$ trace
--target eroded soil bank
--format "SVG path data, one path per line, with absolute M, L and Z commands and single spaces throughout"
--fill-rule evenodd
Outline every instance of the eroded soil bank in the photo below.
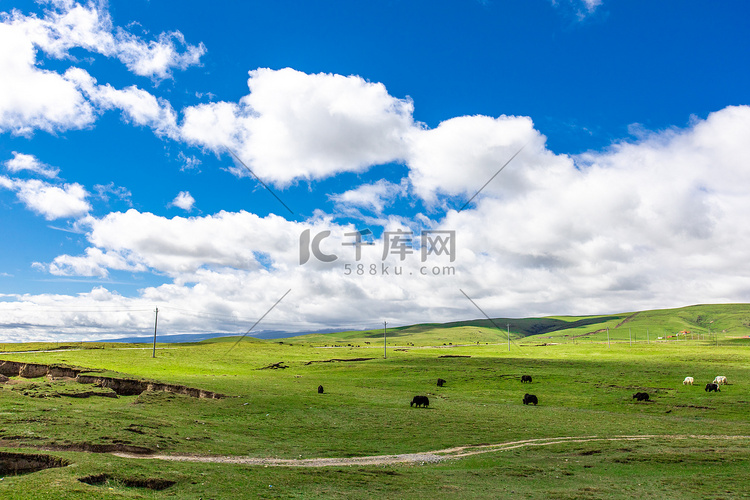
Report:
M 68 462 L 63 459 L 47 455 L 39 454 L 31 454 L 7 452 L 0 452 L 0 476 L 14 475 L 30 473 L 50 468 L 67 466 Z
M 225 395 L 201 389 L 187 387 L 182 385 L 170 384 L 152 381 L 96 375 L 96 370 L 62 365 L 51 365 L 10 361 L 0 361 L 0 374 L 8 377 L 17 376 L 25 378 L 37 378 L 42 377 L 75 379 L 78 383 L 91 384 L 112 389 L 117 395 L 124 396 L 139 395 L 145 391 L 169 392 L 199 398 L 218 399 L 226 397 Z

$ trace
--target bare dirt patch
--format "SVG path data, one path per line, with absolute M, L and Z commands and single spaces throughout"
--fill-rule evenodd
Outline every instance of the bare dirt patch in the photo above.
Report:
M 222 394 L 195 388 L 146 380 L 97 375 L 97 370 L 61 365 L 52 365 L 6 361 L 0 361 L 0 374 L 9 377 L 34 378 L 47 377 L 51 379 L 70 379 L 83 384 L 92 384 L 98 387 L 112 389 L 117 395 L 122 396 L 138 395 L 146 391 L 156 391 L 176 393 L 198 398 L 220 399 L 226 397 Z
M 50 468 L 63 467 L 69 464 L 66 460 L 48 455 L 5 452 L 0 452 L 0 475 L 3 476 L 31 473 Z
M 177 482 L 169 480 L 157 478 L 148 478 L 144 479 L 132 478 L 120 478 L 105 473 L 94 475 L 78 478 L 78 481 L 95 486 L 100 486 L 110 482 L 119 483 L 127 487 L 147 488 L 153 490 L 160 491 L 173 486 Z
M 44 439 L 39 437 L 15 436 L 1 436 L 0 441 L 0 447 L 11 448 L 26 447 L 49 451 L 69 451 L 93 453 L 124 453 L 135 456 L 140 456 L 153 454 L 154 450 L 146 447 L 131 445 L 123 443 L 93 443 L 85 442 L 65 444 L 46 444 L 32 445 L 25 441 L 32 439 Z
M 342 362 L 351 362 L 366 361 L 371 360 L 377 358 L 347 358 L 349 359 L 333 358 L 335 359 L 323 360 L 315 360 L 306 362 L 305 365 L 309 365 L 315 363 L 321 363 Z

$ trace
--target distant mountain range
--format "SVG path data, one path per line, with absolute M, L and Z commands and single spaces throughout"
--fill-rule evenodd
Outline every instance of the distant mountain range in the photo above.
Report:
M 563 341 L 577 339 L 596 340 L 607 339 L 608 332 L 628 331 L 627 339 L 632 333 L 636 339 L 666 337 L 675 334 L 709 335 L 738 338 L 750 336 L 750 303 L 734 304 L 703 304 L 671 309 L 651 310 L 603 315 L 581 316 L 550 316 L 546 317 L 477 319 L 445 323 L 427 323 L 388 328 L 388 338 L 420 338 L 432 342 L 451 342 L 454 335 L 465 336 L 470 334 L 473 341 L 490 342 L 503 341 L 509 334 L 515 338 L 537 337 Z M 320 342 L 348 342 L 367 341 L 384 337 L 382 329 L 369 330 L 326 329 L 322 330 L 297 332 L 262 330 L 251 333 L 248 337 L 267 340 L 311 335 L 305 340 Z M 157 335 L 157 343 L 197 342 L 218 337 L 240 337 L 225 333 L 203 333 L 195 334 Z M 139 336 L 103 340 L 99 342 L 144 343 L 153 343 L 153 336 Z
M 157 335 L 157 343 L 179 343 L 198 342 L 212 338 L 223 337 L 240 337 L 241 335 L 234 335 L 226 333 L 201 333 L 197 334 L 185 334 Z M 287 338 L 312 334 L 321 334 L 342 332 L 349 330 L 335 329 L 326 329 L 324 330 L 297 332 L 277 331 L 259 331 L 246 335 L 249 337 L 263 339 Z M 94 342 L 126 343 L 153 343 L 153 335 L 151 336 L 138 336 L 99 340 Z

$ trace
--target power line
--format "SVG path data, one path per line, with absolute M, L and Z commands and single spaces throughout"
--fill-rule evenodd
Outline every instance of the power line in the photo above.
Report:
M 231 350 L 242 340 L 246 337 L 259 322 L 268 314 L 291 292 L 290 288 L 286 293 L 273 304 L 264 315 L 254 323 L 247 331 L 230 349 Z

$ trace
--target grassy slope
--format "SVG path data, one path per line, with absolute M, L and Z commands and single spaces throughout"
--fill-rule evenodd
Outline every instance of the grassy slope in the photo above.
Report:
M 150 350 L 103 348 L 32 354 L 5 354 L 2 359 L 68 363 L 208 389 L 237 396 L 222 400 L 199 400 L 177 395 L 151 394 L 113 399 L 34 398 L 23 395 L 23 385 L 36 384 L 35 393 L 46 391 L 43 379 L 24 380 L 0 390 L 0 436 L 15 445 L 68 445 L 78 443 L 127 443 L 175 454 L 191 453 L 287 457 L 355 456 L 435 450 L 459 445 L 502 442 L 540 437 L 639 434 L 685 434 L 750 435 L 750 416 L 746 410 L 750 395 L 750 351 L 742 345 L 689 342 L 630 345 L 570 344 L 540 347 L 477 345 L 476 330 L 491 334 L 494 329 L 466 324 L 434 329 L 423 326 L 394 339 L 395 345 L 449 342 L 474 346 L 389 350 L 388 359 L 382 359 L 382 346 L 319 348 L 317 337 L 268 342 L 247 339 L 232 349 L 235 339 L 169 346 L 152 359 Z M 532 498 L 592 498 L 659 497 L 704 498 L 710 496 L 738 497 L 746 493 L 747 441 L 730 442 L 664 440 L 627 443 L 570 443 L 541 448 L 526 448 L 426 466 L 352 467 L 307 470 L 141 461 L 71 452 L 53 452 L 74 462 L 75 466 L 4 479 L 0 484 L 2 498 L 205 498 L 374 497 L 379 496 L 494 497 L 520 494 Z M 659 311 L 639 314 L 626 325 L 640 320 L 671 327 L 710 321 L 736 334 L 744 318 L 744 306 L 729 314 L 725 307 L 701 309 L 684 308 L 674 317 Z M 77 482 L 77 477 L 111 471 L 124 477 L 160 477 L 178 481 L 177 485 L 159 493 L 114 483 L 96 487 Z M 716 394 L 707 394 L 699 384 L 725 374 L 733 384 Z M 412 395 L 429 394 L 432 406 L 426 410 L 409 408 Z M 524 407 L 521 402 L 524 391 L 539 395 L 539 407 Z M 638 405 L 630 396 L 645 389 L 656 401 Z M 372 356 L 371 361 L 316 363 L 306 362 Z M 281 360 L 291 368 L 280 370 L 258 369 Z M 686 374 L 697 378 L 695 388 L 680 384 Z M 519 383 L 521 373 L 534 376 L 531 386 Z M 361 341 L 343 334 L 331 334 L 337 340 Z M 449 381 L 442 389 L 434 385 L 438 376 Z M 472 356 L 468 358 L 439 358 L 445 354 Z M 319 383 L 327 389 L 323 396 L 314 391 Z M 571 323 L 585 318 L 552 318 Z M 603 321 L 619 323 L 623 318 L 606 317 Z
M 750 335 L 750 304 L 720 304 L 716 305 L 698 305 L 679 308 L 593 316 L 555 316 L 539 318 L 495 318 L 491 321 L 484 319 L 438 324 L 422 324 L 388 329 L 389 345 L 398 345 L 409 342 L 419 345 L 439 345 L 451 343 L 507 343 L 507 329 L 509 324 L 511 339 L 515 340 L 524 339 L 524 343 L 552 342 L 607 342 L 607 327 L 610 332 L 610 341 L 629 341 L 631 336 L 637 341 L 657 340 L 659 336 L 666 338 L 683 331 L 691 332 L 695 341 L 700 334 L 704 340 L 719 338 L 720 341 Z M 382 345 L 383 331 L 379 330 L 359 331 L 297 337 L 293 340 L 333 345 L 353 343 L 361 345 L 365 342 Z

